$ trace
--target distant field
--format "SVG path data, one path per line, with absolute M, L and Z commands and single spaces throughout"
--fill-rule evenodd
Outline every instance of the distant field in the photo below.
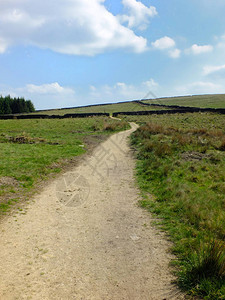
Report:
M 63 109 L 47 110 L 35 112 L 39 114 L 60 115 L 68 114 L 73 113 L 104 113 L 123 112 L 136 111 L 147 110 L 145 111 L 152 110 L 160 110 L 166 108 L 159 107 L 145 106 L 135 102 L 136 101 L 130 101 L 128 102 L 124 102 L 111 104 L 101 105 L 94 105 L 82 107 Z M 188 106 L 204 108 L 225 108 L 225 95 L 199 95 L 197 96 L 171 97 L 172 98 L 162 98 L 147 100 L 143 100 L 144 103 L 155 104 L 173 105 Z
M 98 143 L 106 136 L 112 133 L 129 127 L 128 123 L 101 117 L 94 117 L 96 118 L 52 120 L 47 119 L 33 120 L 0 120 L 0 209 L 0 213 L 7 211 L 13 203 L 19 201 L 21 195 L 24 196 L 35 187 L 36 183 L 47 178 L 49 174 L 60 172 L 63 167 L 67 164 L 73 163 L 72 159 L 84 153 L 90 148 Z
M 132 136 L 132 143 L 137 152 L 137 179 L 144 196 L 142 206 L 155 213 L 164 229 L 168 231 L 174 243 L 174 252 L 178 258 L 176 263 L 179 267 L 179 283 L 180 287 L 190 292 L 193 296 L 200 295 L 202 299 L 216 300 L 225 298 L 225 197 L 225 119 L 223 115 L 206 113 L 141 116 L 125 116 L 124 120 L 138 122 L 141 126 Z
M 104 105 L 96 105 L 84 107 L 81 107 L 66 109 L 47 110 L 39 112 L 34 112 L 36 113 L 54 115 L 54 114 L 61 115 L 67 114 L 70 113 L 110 113 L 124 111 L 122 112 L 129 111 L 152 110 L 159 110 L 164 108 L 154 107 L 149 107 L 139 104 L 135 102 L 131 101 L 132 102 L 119 103 Z
M 203 108 L 225 108 L 225 94 L 220 94 L 222 95 L 207 95 L 187 96 L 181 97 L 161 98 L 149 100 L 144 100 L 143 102 L 151 104 L 175 105 L 186 106 L 198 107 Z

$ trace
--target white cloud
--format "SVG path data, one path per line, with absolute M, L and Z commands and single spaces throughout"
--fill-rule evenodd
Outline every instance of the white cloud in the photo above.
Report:
M 112 85 L 95 86 L 90 84 L 89 91 L 85 90 L 62 86 L 58 82 L 42 84 L 42 85 L 29 84 L 19 88 L 1 87 L 1 92 L 3 96 L 10 94 L 13 97 L 23 97 L 26 99 L 31 99 L 34 104 L 36 109 L 47 109 L 54 108 L 73 107 L 83 105 L 88 105 L 90 104 L 115 102 L 138 99 L 142 99 L 146 94 L 151 95 L 157 94 L 159 86 L 155 80 L 151 78 L 136 85 L 122 82 L 118 82 Z
M 196 44 L 195 44 L 190 47 L 192 48 L 187 49 L 186 52 L 188 54 L 192 54 L 196 55 L 204 53 L 212 52 L 214 48 L 212 48 L 214 47 L 210 45 L 206 45 L 200 46 Z
M 180 57 L 181 51 L 179 49 L 175 48 L 175 49 L 169 51 L 169 55 L 170 57 L 175 59 Z
M 30 15 L 25 11 L 18 9 L 11 9 L 4 14 L 4 16 L 2 13 L 2 17 L 1 20 L 2 24 L 7 23 L 11 25 L 15 24 L 17 26 L 26 23 L 28 23 L 30 27 L 36 28 L 39 27 L 44 24 L 45 21 L 43 17 L 38 17 L 34 19 L 32 19 Z
M 166 36 L 159 39 L 154 42 L 151 43 L 153 47 L 154 48 L 158 50 L 165 51 L 170 57 L 175 59 L 180 57 L 181 52 L 182 51 L 177 48 L 175 48 L 176 44 L 174 40 L 171 38 L 167 36 Z
M 217 45 L 218 48 L 223 48 L 221 49 L 225 48 L 225 35 L 223 35 L 219 37 L 215 37 L 217 38 L 215 39 L 219 41 Z
M 114 102 L 121 101 L 138 99 L 142 99 L 147 93 L 150 94 L 157 93 L 158 88 L 159 86 L 157 82 L 153 79 L 149 79 L 149 80 L 143 82 L 137 85 L 129 84 L 122 82 L 118 82 L 112 86 L 108 85 L 97 87 L 90 86 L 90 95 L 89 99 L 91 99 L 92 103 L 97 103 L 101 101 L 101 103 L 103 98 L 105 103 L 106 102 Z
M 162 50 L 163 50 L 167 49 L 172 48 L 176 45 L 174 40 L 171 38 L 167 36 L 166 36 L 164 37 L 163 37 L 159 39 L 154 42 L 152 42 L 152 46 L 157 49 Z
M 31 99 L 34 104 L 36 109 L 58 108 L 70 106 L 77 106 L 77 96 L 74 89 L 67 87 L 62 87 L 59 83 L 55 82 L 54 83 L 42 84 L 43 85 L 27 84 L 26 86 L 19 88 L 8 88 L 2 89 L 2 94 L 5 95 L 9 95 L 9 94 L 13 97 L 23 97 L 26 99 Z
M 96 87 L 92 85 L 90 87 L 91 92 L 96 92 Z
M 205 66 L 203 69 L 203 73 L 204 75 L 208 75 L 212 73 L 218 72 L 224 70 L 225 70 L 225 65 L 221 65 L 219 66 Z
M 157 87 L 158 87 L 158 83 L 153 79 L 152 78 L 142 83 L 142 85 L 146 86 L 148 89 L 153 89 Z
M 28 93 L 43 94 L 69 94 L 74 93 L 74 90 L 70 88 L 60 86 L 56 81 L 55 83 L 39 85 L 30 84 L 26 85 L 26 89 Z
M 194 95 L 197 94 L 209 94 L 224 93 L 225 91 L 225 87 L 224 89 L 223 85 L 211 82 L 199 81 L 184 85 L 186 86 L 180 86 L 176 88 L 176 93 L 181 95 L 190 94 Z
M 1 38 L 0 39 L 0 54 L 4 53 L 6 50 L 8 45 L 7 44 L 6 40 L 5 40 Z
M 94 55 L 109 50 L 120 48 L 124 48 L 136 52 L 142 52 L 146 50 L 147 40 L 141 36 L 137 36 L 131 29 L 124 26 L 119 22 L 118 18 L 108 11 L 104 5 L 104 0 L 50 0 L 45 2 L 36 0 L 32 1 L 22 0 L 9 0 L 11 1 L 0 0 L 0 51 L 4 52 L 8 46 L 20 44 L 33 45 L 43 48 L 47 48 L 57 52 L 78 55 Z M 141 17 L 137 14 L 135 24 L 141 23 Z M 142 20 L 145 24 L 147 17 L 145 13 Z M 1 40 L 6 41 L 7 39 L 7 44 L 1 45 Z
M 133 28 L 136 27 L 141 30 L 145 30 L 146 29 L 148 24 L 149 24 L 149 18 L 153 17 L 157 15 L 157 11 L 155 7 L 153 6 L 148 7 L 143 4 L 142 2 L 134 0 L 122 0 L 122 3 L 124 7 L 128 12 L 128 14 L 118 16 L 119 20 L 123 23 L 127 23 L 129 28 Z

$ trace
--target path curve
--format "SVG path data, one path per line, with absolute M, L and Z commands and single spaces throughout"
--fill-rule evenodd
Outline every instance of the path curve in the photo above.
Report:
M 169 271 L 168 264 L 171 258 L 168 252 L 169 242 L 152 226 L 150 214 L 138 207 L 139 192 L 135 186 L 133 170 L 135 166 L 126 138 L 138 127 L 132 122 L 131 129 L 114 135 L 97 147 L 92 155 L 88 157 L 77 167 L 63 175 L 48 186 L 36 196 L 26 209 L 8 218 L 0 227 L 0 300 L 23 299 L 37 299 L 116 300 L 145 300 L 180 299 L 181 297 L 175 288 L 170 283 L 173 278 Z

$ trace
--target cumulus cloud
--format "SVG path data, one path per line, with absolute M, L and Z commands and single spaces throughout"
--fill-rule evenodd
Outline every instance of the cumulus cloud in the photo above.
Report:
M 150 92 L 156 94 L 159 86 L 157 82 L 153 79 L 152 78 L 150 79 L 141 83 L 137 85 L 129 84 L 122 82 L 117 82 L 116 84 L 112 85 L 106 85 L 98 87 L 92 86 L 90 86 L 90 98 L 88 99 L 91 99 L 92 103 L 104 100 L 106 102 L 112 102 L 129 100 L 140 99 L 144 98 L 147 93 L 150 94 Z
M 195 44 L 191 46 L 192 47 L 188 49 L 187 48 L 186 53 L 191 54 L 198 55 L 204 53 L 212 52 L 213 50 L 213 46 L 209 45 L 204 45 L 202 46 Z
M 4 53 L 6 50 L 8 45 L 6 40 L 5 40 L 1 38 L 0 39 L 0 54 Z
M 224 49 L 225 47 L 225 35 L 223 35 L 219 37 L 216 37 L 216 40 L 218 40 L 217 47 L 220 48 Z
M 143 82 L 142 85 L 147 87 L 149 89 L 153 89 L 157 87 L 158 87 L 158 83 L 153 79 L 152 78 L 148 80 Z
M 124 48 L 136 52 L 142 52 L 146 50 L 147 40 L 141 36 L 137 36 L 131 29 L 121 24 L 118 18 L 108 11 L 104 5 L 104 0 L 58 0 L 40 1 L 36 0 L 32 1 L 22 0 L 1 0 L 0 5 L 0 50 L 2 53 L 11 45 L 23 44 L 30 45 L 34 45 L 43 48 L 47 48 L 57 52 L 78 55 L 94 55 L 109 50 L 120 48 Z M 141 24 L 141 16 L 146 23 L 147 17 L 147 12 L 143 13 L 136 13 L 134 24 Z M 154 10 L 150 8 L 150 10 L 154 15 Z
M 203 73 L 204 75 L 208 75 L 213 73 L 225 70 L 225 65 L 221 65 L 219 66 L 205 66 L 203 69 Z
M 36 109 L 60 108 L 70 106 L 76 106 L 77 100 L 77 96 L 75 91 L 73 88 L 61 86 L 58 82 L 48 83 L 40 85 L 31 84 L 27 84 L 26 86 L 18 88 L 2 88 L 2 95 L 9 95 L 9 94 L 13 97 L 19 97 L 23 96 L 27 99 L 31 99 L 34 104 Z
M 1 92 L 4 96 L 9 94 L 13 97 L 23 97 L 26 99 L 31 99 L 34 104 L 36 109 L 44 109 L 55 108 L 72 107 L 100 103 L 115 102 L 138 99 L 142 99 L 148 92 L 148 95 L 153 95 L 157 94 L 159 86 L 157 82 L 151 78 L 150 79 L 142 82 L 136 85 L 123 82 L 118 82 L 112 85 L 106 85 L 98 86 L 90 85 L 88 90 L 83 90 L 79 88 L 66 87 L 61 85 L 57 82 L 41 84 L 42 85 L 28 84 L 23 87 L 17 88 L 7 87 L 1 87 Z
M 152 46 L 157 49 L 162 50 L 168 49 L 174 47 L 175 45 L 175 41 L 171 38 L 167 36 L 163 37 L 159 39 L 154 42 L 152 42 Z
M 198 94 L 210 94 L 223 93 L 225 92 L 225 88 L 220 84 L 219 84 L 212 82 L 201 81 L 197 81 L 186 85 L 185 86 L 181 86 L 176 88 L 176 92 L 179 94 L 193 94 L 191 95 Z
M 74 94 L 74 90 L 70 88 L 60 86 L 57 82 L 53 83 L 40 85 L 28 84 L 25 89 L 30 93 L 41 94 Z
M 176 48 L 174 49 L 169 51 L 169 56 L 172 58 L 179 58 L 181 53 L 182 52 L 178 49 Z
M 123 23 L 127 23 L 129 28 L 133 28 L 135 27 L 141 30 L 145 30 L 147 27 L 149 23 L 149 18 L 151 18 L 157 15 L 157 11 L 155 7 L 153 6 L 148 7 L 143 4 L 142 2 L 134 0 L 122 0 L 122 3 L 124 7 L 128 12 L 128 14 L 126 14 L 118 16 L 119 20 Z
M 167 52 L 170 57 L 175 59 L 180 57 L 181 51 L 177 48 L 175 48 L 176 44 L 174 40 L 171 38 L 167 36 L 166 36 L 159 39 L 154 42 L 151 43 L 154 49 L 160 50 L 163 51 L 167 51 Z

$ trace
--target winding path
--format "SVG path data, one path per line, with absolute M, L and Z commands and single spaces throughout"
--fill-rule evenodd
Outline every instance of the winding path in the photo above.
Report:
M 170 282 L 173 278 L 169 271 L 168 264 L 171 258 L 168 252 L 169 244 L 161 233 L 151 226 L 151 216 L 137 205 L 139 197 L 139 192 L 135 185 L 133 170 L 135 165 L 126 139 L 138 126 L 132 123 L 132 129 L 114 135 L 95 149 L 94 153 L 74 169 L 66 173 L 42 190 L 24 210 L 6 219 L 0 227 L 0 300 L 21 299 L 42 299 L 111 300 L 145 300 L 181 299 L 180 295 Z

